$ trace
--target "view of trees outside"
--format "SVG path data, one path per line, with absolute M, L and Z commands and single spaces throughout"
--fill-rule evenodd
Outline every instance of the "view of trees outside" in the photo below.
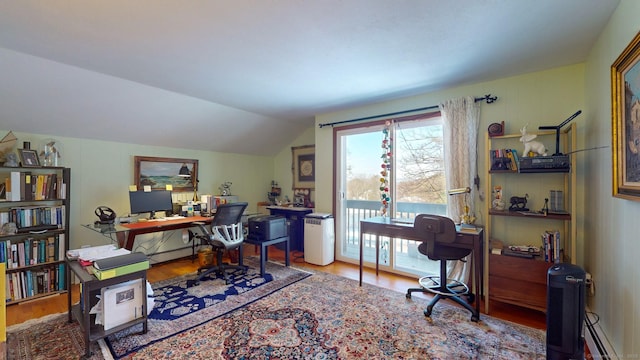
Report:
M 396 168 L 390 169 L 396 172 L 395 199 L 392 195 L 392 201 L 401 202 L 440 204 L 446 204 L 443 152 L 443 128 L 441 123 L 427 126 L 401 128 L 396 130 L 392 152 L 395 159 Z M 347 199 L 380 201 L 380 184 L 382 157 L 382 131 L 349 136 L 346 148 L 348 152 L 347 175 Z

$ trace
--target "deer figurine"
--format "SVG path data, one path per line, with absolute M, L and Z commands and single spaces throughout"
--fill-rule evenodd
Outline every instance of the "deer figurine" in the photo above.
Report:
M 533 152 L 539 155 L 543 156 L 547 156 L 547 151 L 545 147 L 541 142 L 537 141 L 532 141 L 538 136 L 534 134 L 528 134 L 526 128 L 528 124 L 520 130 L 521 134 L 520 142 L 524 143 L 524 149 L 522 157 L 529 157 L 529 152 Z

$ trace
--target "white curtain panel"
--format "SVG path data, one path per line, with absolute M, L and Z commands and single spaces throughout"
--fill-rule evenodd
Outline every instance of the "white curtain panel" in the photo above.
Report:
M 480 112 L 480 103 L 476 103 L 474 96 L 466 97 L 448 100 L 439 105 L 443 120 L 444 128 L 444 151 L 446 182 L 447 189 L 471 187 L 471 194 L 450 196 L 448 200 L 448 214 L 457 224 L 460 220 L 466 196 L 470 214 L 476 214 L 475 206 L 473 200 L 475 191 L 474 184 L 474 179 L 477 173 L 477 141 Z M 471 266 L 470 261 L 449 262 L 447 270 L 448 277 L 468 283 Z M 472 257 L 467 257 L 468 261 Z

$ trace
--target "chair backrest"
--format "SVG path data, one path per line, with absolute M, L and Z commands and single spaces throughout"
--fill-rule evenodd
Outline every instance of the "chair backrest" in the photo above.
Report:
M 445 216 L 426 214 L 420 214 L 416 216 L 414 223 L 414 228 L 416 233 L 423 237 L 423 245 L 420 246 L 421 250 L 426 248 L 426 255 L 431 258 L 435 256 L 437 244 L 445 245 L 449 243 L 453 243 L 456 239 L 457 235 L 455 224 L 452 219 Z
M 218 205 L 216 212 L 212 221 L 212 226 L 226 225 L 237 224 L 241 222 L 242 216 L 248 204 L 247 202 L 237 202 L 231 203 Z
M 244 240 L 243 226 L 241 222 L 244 211 L 249 203 L 243 202 L 235 202 L 237 203 L 222 204 L 218 206 L 211 224 L 211 232 L 210 241 L 215 244 L 221 245 L 228 249 L 231 249 L 240 246 Z

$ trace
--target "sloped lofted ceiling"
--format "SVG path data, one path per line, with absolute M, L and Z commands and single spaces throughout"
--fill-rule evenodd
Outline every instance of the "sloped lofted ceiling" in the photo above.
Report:
M 0 2 L 0 129 L 141 144 L 259 155 L 274 155 L 313 124 L 313 115 L 483 81 L 582 62 L 620 0 L 456 0 L 331 0 L 315 1 L 293 0 L 211 0 L 207 1 L 139 0 L 86 1 L 82 0 L 9 0 Z

